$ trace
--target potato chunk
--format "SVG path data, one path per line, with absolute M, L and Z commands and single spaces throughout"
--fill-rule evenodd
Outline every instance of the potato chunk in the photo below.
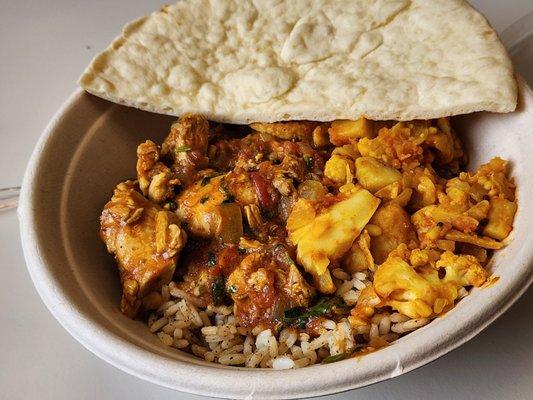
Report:
M 517 203 L 499 197 L 495 197 L 490 199 L 490 207 L 488 215 L 488 223 L 483 230 L 483 234 L 498 240 L 502 240 L 506 238 L 512 230 L 514 217 L 517 209 Z
M 351 187 L 336 196 L 328 196 L 318 202 L 312 202 L 306 199 L 299 199 L 295 205 L 287 221 L 287 228 L 290 241 L 297 246 L 297 261 L 312 275 L 319 290 L 324 293 L 333 293 L 335 289 L 328 270 L 330 264 L 341 259 L 364 228 L 378 207 L 380 200 L 364 189 L 350 185 L 346 185 Z
M 402 179 L 402 174 L 395 169 L 385 165 L 376 159 L 371 157 L 360 157 L 355 160 L 356 166 L 356 176 L 358 181 L 364 188 L 373 193 L 374 193 L 387 186 Z
M 331 143 L 338 146 L 349 144 L 362 137 L 370 138 L 374 138 L 374 122 L 362 117 L 354 121 L 352 120 L 339 120 L 332 122 L 331 126 L 328 131 Z

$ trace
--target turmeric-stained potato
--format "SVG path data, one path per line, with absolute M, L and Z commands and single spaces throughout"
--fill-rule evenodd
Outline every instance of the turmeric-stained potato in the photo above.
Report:
M 515 203 L 500 197 L 495 197 L 490 200 L 490 208 L 488 214 L 488 222 L 483 230 L 483 234 L 498 240 L 502 240 L 506 238 L 512 230 L 514 217 L 517 210 L 517 204 Z
M 373 193 L 374 193 L 387 186 L 402 179 L 402 174 L 395 169 L 387 166 L 376 159 L 371 157 L 360 157 L 355 160 L 356 168 L 356 178 L 361 186 Z
M 362 137 L 370 138 L 374 138 L 374 122 L 362 117 L 356 120 L 339 120 L 332 122 L 331 126 L 328 131 L 330 136 L 330 140 L 334 145 L 339 146 L 351 143 Z

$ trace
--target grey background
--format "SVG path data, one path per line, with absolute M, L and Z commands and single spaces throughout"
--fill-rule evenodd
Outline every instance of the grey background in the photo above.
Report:
M 146 0 L 46 1 L 0 1 L 0 144 L 0 186 L 19 186 L 30 153 L 46 123 L 76 86 L 76 79 L 93 56 L 108 44 L 126 22 L 158 8 L 163 2 Z M 197 399 L 201 397 L 173 391 L 150 384 L 120 371 L 94 356 L 67 334 L 48 312 L 36 293 L 26 270 L 21 249 L 16 214 L 11 210 L 0 215 L 0 399 L 182 399 Z M 508 312 L 472 341 L 429 365 L 400 377 L 366 388 L 325 398 L 338 400 L 343 399 L 533 399 L 533 347 L 531 310 L 533 295 L 531 289 Z M 520 17 L 533 11 L 533 0 L 476 0 L 471 3 L 487 15 L 496 29 L 500 32 Z

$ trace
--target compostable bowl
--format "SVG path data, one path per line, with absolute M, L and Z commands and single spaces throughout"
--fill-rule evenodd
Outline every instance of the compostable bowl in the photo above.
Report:
M 444 316 L 374 353 L 329 364 L 284 371 L 237 368 L 208 363 L 176 349 L 166 347 L 149 331 L 144 323 L 128 319 L 119 312 L 120 284 L 114 261 L 98 238 L 99 215 L 117 183 L 135 175 L 136 146 L 147 138 L 159 141 L 167 134 L 171 118 L 113 104 L 79 90 L 73 94 L 52 120 L 35 148 L 25 175 L 19 211 L 22 240 L 26 262 L 34 283 L 44 302 L 55 317 L 82 345 L 111 364 L 138 377 L 173 389 L 217 397 L 238 398 L 297 398 L 329 394 L 359 387 L 387 379 L 417 368 L 443 355 L 472 338 L 501 314 L 525 291 L 531 282 L 533 208 L 529 207 L 529 199 L 533 198 L 533 175 L 531 168 L 533 117 L 533 96 L 526 84 L 520 80 L 520 102 L 516 112 L 509 114 L 478 113 L 455 118 L 453 122 L 470 153 L 470 169 L 497 155 L 510 160 L 518 188 L 518 213 L 508 246 L 497 252 L 489 267 L 501 279 L 488 287 L 475 290 Z

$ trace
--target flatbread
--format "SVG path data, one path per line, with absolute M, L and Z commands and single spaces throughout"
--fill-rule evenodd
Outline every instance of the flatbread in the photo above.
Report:
M 376 120 L 398 120 L 427 119 L 479 111 L 510 112 L 516 108 L 517 88 L 511 61 L 496 34 L 482 15 L 461 0 L 184 0 L 131 23 L 124 28 L 122 34 L 102 53 L 95 58 L 80 78 L 79 84 L 89 92 L 112 101 L 150 111 L 177 116 L 187 112 L 199 113 L 212 120 L 233 123 L 268 122 L 286 120 L 316 120 L 355 119 L 361 116 Z

